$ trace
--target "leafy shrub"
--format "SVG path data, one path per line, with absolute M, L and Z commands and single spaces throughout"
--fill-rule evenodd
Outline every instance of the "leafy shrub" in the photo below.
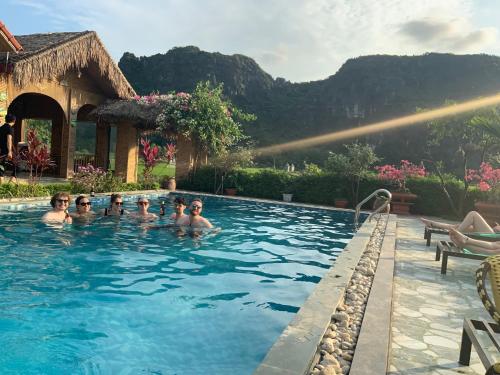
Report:
M 282 192 L 289 192 L 294 194 L 294 201 L 298 202 L 330 205 L 334 204 L 336 190 L 348 191 L 351 187 L 350 181 L 336 174 L 323 172 L 318 174 L 290 173 L 281 170 L 248 168 L 236 170 L 238 181 L 239 195 L 258 198 L 281 199 Z M 433 175 L 416 178 L 408 178 L 407 183 L 408 188 L 419 197 L 412 208 L 412 213 L 437 216 L 454 217 L 440 185 L 439 178 Z M 203 167 L 197 170 L 196 176 L 192 181 L 186 180 L 178 181 L 178 186 L 182 189 L 214 193 L 218 187 L 214 180 L 214 167 Z M 384 188 L 391 190 L 391 186 L 379 179 L 375 173 L 367 173 L 360 183 L 359 194 L 363 199 L 377 189 Z M 463 186 L 463 182 L 455 178 L 447 177 L 445 181 L 447 189 L 454 200 L 458 202 Z M 474 201 L 479 200 L 485 200 L 484 193 L 476 189 L 472 189 L 467 199 L 465 207 L 467 211 L 473 209 Z M 370 200 L 363 208 L 371 208 L 372 203 Z
M 89 193 L 93 192 L 98 193 L 114 191 L 120 190 L 123 183 L 120 177 L 113 176 L 112 173 L 104 171 L 101 167 L 95 167 L 90 164 L 86 166 L 80 166 L 77 172 L 71 180 L 71 191 L 74 193 Z
M 51 196 L 57 192 L 64 191 L 70 191 L 70 184 L 56 184 L 44 185 L 35 183 L 31 184 L 14 184 L 11 183 L 7 184 L 0 184 L 0 198 L 13 198 L 36 197 L 46 197 Z

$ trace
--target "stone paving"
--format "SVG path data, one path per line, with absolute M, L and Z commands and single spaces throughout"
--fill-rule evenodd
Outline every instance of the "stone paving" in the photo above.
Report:
M 399 216 L 398 220 L 394 284 L 392 330 L 392 342 L 389 374 L 484 374 L 485 370 L 473 349 L 470 366 L 461 366 L 458 362 L 463 320 L 464 317 L 492 321 L 478 297 L 475 286 L 475 272 L 481 261 L 456 258 L 449 258 L 447 275 L 440 275 L 440 262 L 434 261 L 436 240 L 446 239 L 446 236 L 433 235 L 431 247 L 426 247 L 423 237 L 424 227 L 418 218 Z M 500 360 L 497 355 L 496 360 Z

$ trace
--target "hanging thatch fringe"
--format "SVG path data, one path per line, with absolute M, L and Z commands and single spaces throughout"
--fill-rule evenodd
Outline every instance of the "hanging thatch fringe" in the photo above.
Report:
M 16 63 L 13 73 L 13 81 L 19 88 L 32 82 L 38 82 L 47 78 L 56 78 L 61 76 L 71 69 L 82 69 L 87 67 L 89 63 L 95 61 L 100 71 L 101 75 L 109 80 L 112 87 L 120 98 L 130 98 L 136 94 L 116 64 L 109 55 L 95 32 L 89 32 L 79 37 L 61 44 L 42 52 L 26 58 Z

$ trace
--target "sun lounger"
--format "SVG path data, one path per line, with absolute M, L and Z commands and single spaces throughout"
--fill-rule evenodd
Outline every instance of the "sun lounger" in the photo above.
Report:
M 473 238 L 477 240 L 489 241 L 493 242 L 496 241 L 500 241 L 500 233 L 466 233 L 468 237 Z M 432 234 L 449 234 L 449 230 L 445 229 L 428 227 L 424 227 L 424 237 L 427 241 L 425 246 L 431 246 L 431 240 Z
M 424 229 L 424 239 L 426 239 L 426 246 L 430 246 L 431 241 L 431 237 L 433 233 L 436 234 L 441 234 L 448 235 L 449 233 L 449 231 L 444 229 L 428 227 L 426 226 Z
M 444 241 L 440 241 L 437 243 L 435 260 L 438 261 L 442 258 L 441 269 L 441 274 L 446 274 L 447 268 L 448 257 L 451 256 L 455 257 L 473 259 L 482 260 L 488 257 L 488 255 L 480 254 L 471 252 L 466 249 L 462 249 L 456 246 L 453 242 Z
M 463 365 L 469 365 L 472 345 L 474 347 L 485 369 L 488 369 L 487 374 L 497 374 L 500 370 L 500 363 L 495 363 L 490 361 L 491 356 L 489 349 L 494 347 L 500 353 L 500 344 L 495 334 L 500 334 L 500 312 L 498 307 L 500 303 L 500 256 L 490 256 L 481 265 L 476 272 L 476 285 L 481 300 L 488 312 L 496 322 L 492 323 L 482 320 L 464 319 L 463 329 L 459 360 L 459 363 Z M 484 340 L 484 334 L 479 339 L 478 331 L 486 332 L 489 340 L 494 345 L 480 345 Z M 494 298 L 493 302 L 487 292 L 486 283 L 488 276 L 491 283 L 491 288 Z
M 467 236 L 471 238 L 486 241 L 493 242 L 500 241 L 500 233 L 496 232 L 498 233 L 467 233 Z

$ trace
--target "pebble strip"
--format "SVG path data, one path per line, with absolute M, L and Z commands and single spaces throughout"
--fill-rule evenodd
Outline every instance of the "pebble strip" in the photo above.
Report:
M 338 306 L 329 326 L 320 344 L 320 354 L 319 363 L 315 365 L 309 375 L 337 375 L 349 373 L 351 364 L 365 309 L 380 253 L 388 216 L 384 215 L 379 221 L 361 258 L 352 276 L 344 296 L 344 302 Z

